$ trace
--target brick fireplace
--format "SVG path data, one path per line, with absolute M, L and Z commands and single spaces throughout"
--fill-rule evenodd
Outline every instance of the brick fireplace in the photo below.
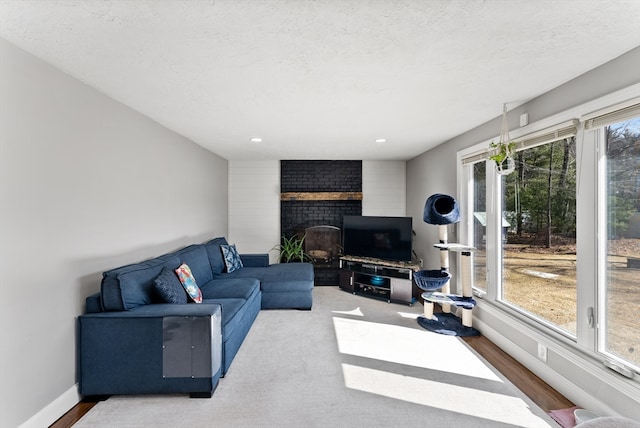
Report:
M 331 161 L 325 160 L 282 160 L 281 165 L 281 233 L 288 238 L 294 235 L 303 236 L 308 228 L 312 233 L 308 236 L 315 241 L 311 244 L 315 255 L 320 255 L 324 252 L 334 253 L 336 234 L 340 243 L 343 215 L 362 215 L 362 161 L 344 160 Z M 338 285 L 338 257 L 330 257 L 314 257 L 314 265 L 316 285 Z M 317 226 L 330 226 L 323 230 Z M 320 239 L 318 233 L 324 233 Z M 340 229 L 337 232 L 331 227 Z

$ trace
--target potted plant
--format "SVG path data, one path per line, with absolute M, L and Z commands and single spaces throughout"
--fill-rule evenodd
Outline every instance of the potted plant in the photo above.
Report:
M 304 242 L 306 235 L 299 238 L 297 234 L 287 239 L 283 234 L 281 244 L 273 246 L 272 250 L 277 250 L 281 253 L 278 258 L 278 263 L 303 262 L 311 258 L 304 251 Z
M 516 143 L 512 141 L 506 142 L 501 141 L 497 143 L 491 141 L 490 146 L 494 153 L 488 158 L 495 162 L 496 166 L 496 171 L 501 175 L 507 175 L 515 170 L 515 162 L 513 156 L 516 145 Z

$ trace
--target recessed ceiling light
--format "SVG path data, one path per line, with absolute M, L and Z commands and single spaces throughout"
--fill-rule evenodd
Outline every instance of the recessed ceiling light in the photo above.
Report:
M 377 143 L 385 143 L 387 140 L 384 138 L 379 138 L 374 141 Z
M 252 139 L 251 137 L 251 142 L 258 143 L 263 141 L 262 138 L 258 137 L 253 137 Z

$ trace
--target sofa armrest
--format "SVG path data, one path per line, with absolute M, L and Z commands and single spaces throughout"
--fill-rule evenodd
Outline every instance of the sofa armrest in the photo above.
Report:
M 101 293 L 97 292 L 87 297 L 85 301 L 85 313 L 97 313 L 102 312 Z
M 269 266 L 269 255 L 265 253 L 263 254 L 242 254 L 240 255 L 242 262 L 245 267 L 265 267 Z
M 197 304 L 155 304 L 143 306 L 128 311 L 89 313 L 79 317 L 79 360 L 80 394 L 86 395 L 181 393 L 210 396 L 214 390 L 221 373 L 222 338 L 221 333 L 221 306 L 213 303 Z
M 160 303 L 156 304 L 146 305 L 125 311 L 111 311 L 96 313 L 87 313 L 79 318 L 128 319 L 151 318 L 161 318 L 171 316 L 175 317 L 178 316 L 210 316 L 215 314 L 219 309 L 221 305 L 214 303 L 207 303 L 197 304 L 193 303 L 181 304 Z

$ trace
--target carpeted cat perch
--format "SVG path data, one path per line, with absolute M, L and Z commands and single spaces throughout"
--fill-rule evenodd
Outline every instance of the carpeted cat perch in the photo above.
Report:
M 460 244 L 448 243 L 447 225 L 456 223 L 460 221 L 459 207 L 456 200 L 452 196 L 441 194 L 434 194 L 427 199 L 424 210 L 423 219 L 428 224 L 439 225 L 439 243 L 434 246 L 440 249 L 440 256 L 441 266 L 440 270 L 423 270 L 416 273 L 415 278 L 417 286 L 424 292 L 421 296 L 424 300 L 424 316 L 418 317 L 417 321 L 425 329 L 441 334 L 459 336 L 471 336 L 480 335 L 479 331 L 472 327 L 472 310 L 476 303 L 472 296 L 473 276 L 473 268 L 472 252 L 474 248 Z M 462 295 L 450 294 L 449 254 L 451 251 L 460 252 L 462 257 L 461 272 L 461 279 L 463 291 Z M 459 307 L 463 310 L 461 319 L 451 313 L 451 306 Z M 434 303 L 440 303 L 443 312 L 436 315 L 433 312 Z

